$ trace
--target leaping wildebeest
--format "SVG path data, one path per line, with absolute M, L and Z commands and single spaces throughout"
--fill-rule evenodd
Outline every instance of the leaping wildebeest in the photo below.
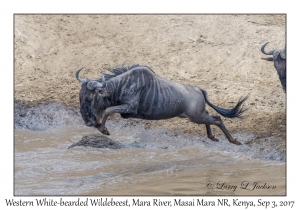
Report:
M 283 49 L 279 51 L 278 50 L 274 50 L 267 52 L 265 51 L 265 47 L 268 43 L 267 41 L 266 43 L 262 45 L 261 50 L 262 53 L 268 55 L 272 55 L 272 57 L 264 58 L 261 59 L 269 61 L 274 61 L 274 66 L 276 69 L 279 76 L 280 81 L 283 88 L 284 92 L 286 92 L 286 48 Z
M 241 118 L 241 114 L 245 111 L 241 106 L 248 96 L 240 99 L 233 109 L 227 109 L 219 107 L 213 104 L 208 100 L 206 91 L 196 86 L 180 84 L 157 76 L 149 67 L 136 64 L 130 67 L 123 66 L 107 69 L 114 74 L 103 74 L 101 78 L 97 80 L 83 79 L 78 75 L 83 68 L 76 71 L 76 77 L 82 84 L 79 96 L 80 102 L 80 112 L 87 126 L 92 126 L 96 128 L 105 135 L 110 135 L 105 125 L 108 116 L 113 113 L 120 113 L 121 117 L 126 118 L 137 118 L 151 120 L 170 119 L 168 118 L 179 117 L 187 118 L 191 121 L 198 124 L 205 124 L 207 132 L 208 138 L 214 141 L 219 141 L 213 136 L 210 125 L 216 125 L 221 129 L 229 141 L 240 146 L 241 143 L 233 138 L 226 128 L 219 116 L 213 116 L 209 115 L 205 108 L 205 102 L 216 111 L 223 116 L 229 118 Z

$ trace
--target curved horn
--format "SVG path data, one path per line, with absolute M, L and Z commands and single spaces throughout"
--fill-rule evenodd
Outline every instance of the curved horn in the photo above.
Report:
M 84 68 L 81 68 L 77 70 L 75 75 L 78 81 L 82 83 L 86 83 L 86 82 L 90 81 L 90 80 L 86 78 L 82 79 L 79 77 L 79 75 L 80 71 Z
M 280 51 L 280 54 L 281 58 L 286 59 L 286 48 L 284 48 L 284 49 Z
M 264 50 L 265 46 L 270 42 L 266 42 L 263 46 L 262 44 L 261 51 L 262 53 L 268 55 L 274 55 L 272 54 L 276 51 L 274 50 L 269 52 L 265 52 L 265 48 Z
M 87 88 L 90 90 L 95 90 L 97 88 L 102 88 L 106 86 L 102 85 L 104 84 L 96 81 L 89 81 L 87 84 Z

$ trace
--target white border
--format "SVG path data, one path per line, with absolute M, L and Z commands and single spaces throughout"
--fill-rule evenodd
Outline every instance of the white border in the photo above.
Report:
M 299 16 L 299 12 L 296 1 L 268 0 L 263 0 L 242 1 L 238 0 L 230 1 L 199 1 L 194 0 L 176 1 L 159 1 L 155 0 L 145 1 L 136 0 L 132 1 L 113 0 L 97 1 L 65 1 L 59 0 L 45 1 L 31 0 L 23 1 L 19 0 L 11 1 L 4 0 L 1 4 L 1 25 L 0 41 L 1 51 L 1 80 L 0 84 L 1 96 L 0 122 L 1 136 L 1 147 L 0 158 L 1 162 L 0 185 L 1 192 L 0 201 L 0 206 L 6 207 L 4 198 L 13 198 L 13 91 L 13 14 L 16 13 L 165 13 L 233 13 L 287 13 L 287 45 L 288 63 L 287 84 L 287 170 L 287 196 L 273 197 L 263 197 L 263 199 L 278 200 L 294 200 L 296 203 L 293 209 L 297 209 L 298 204 L 296 197 L 297 193 L 300 188 L 298 179 L 299 175 L 299 143 L 298 132 L 300 111 L 299 107 L 299 87 L 299 64 L 297 65 L 299 53 Z M 245 200 L 256 200 L 260 197 L 236 197 Z M 213 200 L 217 197 L 203 197 L 209 200 Z M 165 199 L 172 199 L 172 197 L 162 197 Z M 34 200 L 34 197 L 28 197 L 29 200 Z M 153 197 L 142 197 L 145 199 Z M 122 200 L 122 197 L 115 198 Z

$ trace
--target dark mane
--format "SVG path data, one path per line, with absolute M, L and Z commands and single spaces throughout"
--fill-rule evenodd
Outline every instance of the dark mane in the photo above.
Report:
M 123 64 L 110 68 L 105 69 L 109 71 L 114 74 L 102 74 L 105 78 L 105 80 L 108 80 L 112 78 L 122 74 L 135 68 L 136 67 L 140 67 L 138 66 L 143 67 L 138 64 L 134 64 L 131 66 L 127 66 L 124 62 Z M 147 66 L 143 66 L 149 68 L 154 74 L 154 71 L 150 68 Z M 102 82 L 102 78 L 101 78 L 96 81 L 101 82 Z

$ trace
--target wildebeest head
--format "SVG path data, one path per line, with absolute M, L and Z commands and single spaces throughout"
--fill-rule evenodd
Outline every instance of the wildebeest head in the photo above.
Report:
M 76 71 L 76 77 L 78 81 L 82 83 L 82 86 L 79 94 L 80 106 L 80 110 L 82 117 L 85 122 L 86 126 L 96 126 L 97 119 L 95 119 L 100 117 L 95 115 L 94 113 L 98 113 L 93 110 L 94 105 L 92 104 L 97 103 L 99 110 L 100 108 L 105 106 L 104 100 L 103 97 L 109 96 L 109 92 L 106 89 L 106 84 L 104 75 L 99 81 L 90 80 L 86 78 L 83 79 L 79 77 L 79 73 L 84 68 L 82 68 Z
M 273 57 L 266 58 L 262 58 L 262 59 L 270 61 L 273 61 L 277 59 L 278 55 L 280 55 L 281 59 L 286 59 L 286 48 L 283 49 L 279 51 L 278 50 L 274 50 L 267 52 L 265 50 L 265 46 L 270 42 L 266 42 L 263 46 L 262 44 L 261 50 L 263 54 L 269 55 L 273 55 Z
M 278 50 L 274 50 L 267 52 L 265 51 L 265 47 L 268 43 L 268 42 L 261 46 L 261 52 L 266 55 L 272 55 L 272 57 L 264 58 L 261 59 L 269 61 L 274 61 L 274 66 L 276 69 L 278 73 L 284 91 L 286 91 L 286 48 L 283 49 L 279 51 Z

